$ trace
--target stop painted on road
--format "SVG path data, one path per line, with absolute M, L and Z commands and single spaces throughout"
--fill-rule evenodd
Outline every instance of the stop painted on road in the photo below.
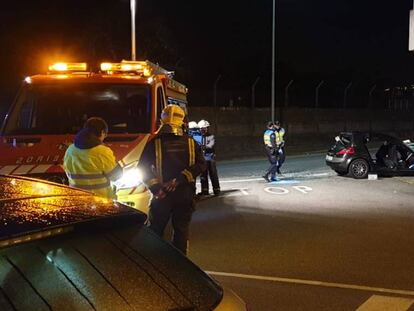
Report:
M 291 191 L 288 189 L 283 187 L 279 187 L 272 186 L 264 188 L 264 190 L 268 193 L 274 195 L 285 195 L 290 193 Z M 311 187 L 305 186 L 292 186 L 293 190 L 294 190 L 303 194 L 307 194 L 313 190 Z

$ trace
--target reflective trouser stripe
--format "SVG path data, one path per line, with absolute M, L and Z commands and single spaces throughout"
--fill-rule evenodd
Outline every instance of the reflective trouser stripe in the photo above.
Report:
M 194 165 L 195 163 L 195 151 L 194 140 L 191 138 L 188 139 L 189 157 L 189 165 L 190 167 Z
M 90 185 L 79 185 L 75 183 L 71 182 L 70 183 L 71 186 L 86 190 L 91 190 L 104 189 L 110 187 L 110 182 L 108 181 L 105 183 Z
M 146 182 L 146 183 L 148 186 L 149 187 L 150 187 L 154 185 L 159 183 L 158 179 L 154 178 L 155 179 L 152 179 Z
M 186 169 L 182 171 L 182 174 L 184 174 L 188 181 L 189 182 L 194 182 L 194 178 L 191 172 Z
M 155 142 L 155 147 L 156 165 L 156 169 L 159 181 L 162 183 L 163 182 L 162 171 L 162 154 L 161 141 L 160 139 L 156 139 Z

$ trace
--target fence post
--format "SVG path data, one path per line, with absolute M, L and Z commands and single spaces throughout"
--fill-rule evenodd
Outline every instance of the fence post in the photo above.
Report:
M 285 88 L 285 103 L 284 105 L 286 109 L 289 105 L 289 89 L 292 84 L 293 84 L 294 80 L 290 80 L 290 81 Z
M 347 106 L 347 98 L 349 89 L 352 87 L 352 80 L 346 87 L 344 91 L 343 107 L 345 110 Z
M 260 76 L 258 76 L 252 85 L 251 90 L 251 108 L 254 109 L 255 107 L 255 89 L 256 85 L 260 79 Z
M 219 74 L 216 79 L 214 83 L 213 89 L 214 101 L 214 134 L 217 135 L 217 123 L 218 119 L 217 114 L 218 116 L 217 107 L 217 85 L 219 81 L 221 78 L 221 74 Z
M 320 82 L 315 89 L 315 108 L 318 108 L 319 106 L 319 91 L 320 87 L 324 84 L 324 80 L 321 80 Z

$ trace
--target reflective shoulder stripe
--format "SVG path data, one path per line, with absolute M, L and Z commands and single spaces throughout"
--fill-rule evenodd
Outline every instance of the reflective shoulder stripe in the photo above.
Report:
M 156 169 L 159 181 L 163 182 L 162 171 L 162 154 L 161 141 L 158 137 L 156 140 L 155 138 L 155 144 L 154 142 L 155 147 L 156 165 Z
M 195 163 L 195 142 L 192 138 L 188 138 L 189 157 L 189 166 L 193 166 Z
M 72 184 L 71 185 L 71 186 L 86 190 L 92 190 L 103 189 L 111 186 L 109 181 L 106 182 L 101 184 L 87 185 L 77 185 L 76 183 Z
M 66 172 L 67 176 L 72 179 L 79 179 L 83 180 L 90 179 L 95 179 L 104 178 L 106 177 L 103 173 L 99 174 L 76 174 L 68 172 Z
M 123 170 L 121 166 L 118 163 L 113 170 L 106 174 L 107 177 L 111 180 L 116 180 L 122 177 Z

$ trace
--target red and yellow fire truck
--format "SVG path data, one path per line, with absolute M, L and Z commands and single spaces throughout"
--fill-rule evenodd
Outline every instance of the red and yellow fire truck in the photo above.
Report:
M 86 63 L 57 63 L 50 66 L 47 74 L 34 75 L 25 79 L 12 106 L 3 123 L 0 134 L 0 174 L 13 174 L 39 178 L 61 183 L 68 183 L 62 165 L 64 153 L 67 147 L 73 140 L 75 134 L 89 117 L 98 116 L 106 120 L 109 126 L 109 134 L 105 142 L 113 151 L 119 162 L 124 168 L 124 176 L 117 184 L 117 194 L 119 200 L 142 210 L 147 210 L 150 195 L 148 190 L 143 186 L 137 164 L 143 149 L 149 137 L 155 133 L 159 125 L 160 114 L 163 108 L 169 103 L 180 105 L 186 112 L 187 96 L 187 88 L 173 79 L 173 74 L 159 66 L 148 61 L 123 61 L 119 63 L 102 63 L 98 71 L 88 70 Z

